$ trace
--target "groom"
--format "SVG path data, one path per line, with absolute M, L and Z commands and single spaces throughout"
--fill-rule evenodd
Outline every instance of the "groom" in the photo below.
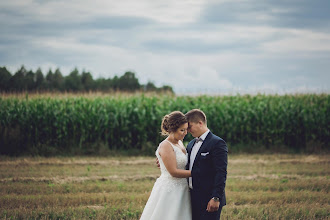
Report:
M 196 138 L 189 142 L 187 147 L 188 157 L 187 169 L 191 170 L 192 177 L 188 179 L 191 196 L 192 212 L 193 220 L 219 220 L 222 208 L 226 204 L 225 189 L 227 170 L 227 157 L 228 149 L 224 140 L 215 135 L 208 129 L 206 117 L 203 111 L 198 109 L 194 109 L 186 113 L 186 117 L 189 125 L 187 130 Z

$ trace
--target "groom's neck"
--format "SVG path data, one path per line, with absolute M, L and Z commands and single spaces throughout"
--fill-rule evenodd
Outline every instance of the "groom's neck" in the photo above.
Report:
M 200 133 L 198 137 L 199 137 L 205 133 L 208 129 L 208 127 L 207 126 L 203 126 L 201 129 Z

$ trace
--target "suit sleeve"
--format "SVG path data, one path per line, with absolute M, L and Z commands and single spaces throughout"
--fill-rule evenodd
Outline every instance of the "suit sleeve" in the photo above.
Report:
M 215 178 L 213 186 L 212 197 L 215 197 L 222 198 L 224 191 L 226 182 L 228 158 L 227 159 L 228 149 L 226 144 L 223 140 L 219 140 L 213 147 L 212 151 L 212 162 L 215 169 Z

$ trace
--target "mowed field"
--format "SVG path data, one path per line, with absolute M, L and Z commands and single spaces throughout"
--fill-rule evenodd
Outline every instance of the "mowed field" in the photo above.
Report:
M 155 166 L 155 157 L 57 157 L 51 158 L 37 157 L 33 158 L 25 157 L 14 158 L 6 157 L 0 157 L 0 219 L 139 219 L 156 179 L 160 174 L 160 170 Z M 330 182 L 330 155 L 290 155 L 286 154 L 272 155 L 229 155 L 229 161 L 226 191 L 228 205 L 223 208 L 221 219 L 330 219 L 330 198 L 329 194 Z

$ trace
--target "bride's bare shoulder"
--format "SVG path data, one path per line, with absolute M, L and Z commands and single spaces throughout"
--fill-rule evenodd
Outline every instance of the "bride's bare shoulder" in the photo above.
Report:
M 160 156 L 163 152 L 163 154 L 168 152 L 173 151 L 173 149 L 170 143 L 168 142 L 170 141 L 165 140 L 163 141 L 159 144 L 159 152 Z

